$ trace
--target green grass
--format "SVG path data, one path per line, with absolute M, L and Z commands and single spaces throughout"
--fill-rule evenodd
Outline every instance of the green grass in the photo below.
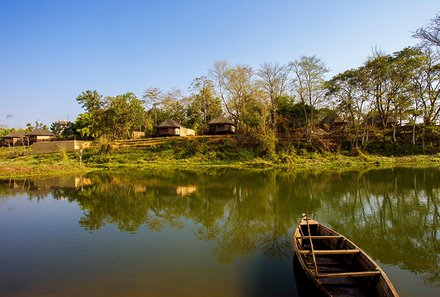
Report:
M 337 171 L 376 167 L 418 166 L 423 167 L 440 165 L 440 154 L 399 157 L 388 157 L 358 152 L 356 156 L 349 156 L 338 153 L 332 153 L 326 152 L 320 153 L 304 150 L 286 149 L 269 158 L 257 147 L 251 142 L 230 137 L 211 139 L 171 139 L 161 144 L 150 147 L 132 147 L 116 148 L 104 151 L 99 147 L 84 150 L 83 164 L 79 165 L 79 159 L 76 154 L 63 152 L 40 155 L 25 155 L 22 148 L 0 148 L 0 178 L 43 175 L 53 175 L 83 172 L 100 169 L 149 168 L 201 168 L 218 167 L 256 169 L 276 168 L 287 170 L 305 169 L 310 170 L 330 170 Z

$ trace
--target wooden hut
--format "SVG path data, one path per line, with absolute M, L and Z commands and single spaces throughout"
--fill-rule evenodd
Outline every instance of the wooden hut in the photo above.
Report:
M 208 133 L 209 134 L 234 134 L 235 132 L 235 126 L 233 122 L 229 119 L 225 117 L 221 116 L 214 119 L 208 123 L 209 128 Z
M 160 124 L 156 127 L 157 135 L 158 136 L 193 136 L 195 135 L 195 131 L 191 129 L 185 127 L 176 121 L 175 120 L 167 119 Z
M 326 116 L 319 122 L 320 127 L 326 130 L 339 129 L 344 129 L 348 124 L 348 122 L 344 120 L 337 116 L 336 117 L 332 116 Z
M 36 129 L 26 134 L 27 137 L 29 137 L 29 142 L 31 143 L 47 141 L 50 141 L 56 137 L 55 134 L 46 129 Z
M 26 135 L 24 131 L 13 131 L 3 137 L 3 145 L 5 146 L 9 146 L 24 145 L 25 143 L 25 141 Z

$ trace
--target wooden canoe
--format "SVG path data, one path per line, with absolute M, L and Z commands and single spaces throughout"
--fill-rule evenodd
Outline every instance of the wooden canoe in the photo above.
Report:
M 399 296 L 394 287 L 382 269 L 363 251 L 352 242 L 344 236 L 312 219 L 308 218 L 305 215 L 294 232 L 293 239 L 295 254 L 302 270 L 303 270 L 312 283 L 323 296 Z

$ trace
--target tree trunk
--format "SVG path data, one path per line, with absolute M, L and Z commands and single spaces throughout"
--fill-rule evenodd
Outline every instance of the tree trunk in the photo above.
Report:
M 393 142 L 396 143 L 397 142 L 396 135 L 396 125 L 393 125 Z
M 416 141 L 416 126 L 414 122 L 412 129 L 412 143 L 415 147 Z

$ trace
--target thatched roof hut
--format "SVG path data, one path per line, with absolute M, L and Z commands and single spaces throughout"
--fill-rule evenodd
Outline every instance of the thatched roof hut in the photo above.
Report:
M 46 129 L 35 129 L 25 135 L 29 137 L 29 140 L 31 143 L 45 141 L 49 141 L 54 138 L 56 137 L 56 135 L 48 130 Z
M 191 129 L 185 127 L 176 121 L 171 119 L 167 119 L 160 124 L 156 127 L 157 135 L 158 136 L 193 136 L 195 135 L 195 131 Z
M 157 128 L 176 128 L 185 127 L 176 121 L 171 119 L 167 119 L 158 125 Z
M 7 134 L 8 135 L 3 136 L 3 145 L 9 146 L 22 145 L 24 144 L 24 141 L 23 141 L 26 136 L 26 135 L 24 131 L 13 131 Z
M 6 135 L 2 137 L 5 139 L 8 138 L 22 138 L 26 136 L 26 133 L 23 131 L 13 131 Z
M 208 123 L 209 128 L 208 133 L 209 134 L 231 134 L 235 133 L 235 126 L 233 121 L 223 116 L 221 116 L 214 119 Z
M 34 130 L 26 134 L 28 136 L 55 136 L 55 134 L 46 129 L 34 129 Z

